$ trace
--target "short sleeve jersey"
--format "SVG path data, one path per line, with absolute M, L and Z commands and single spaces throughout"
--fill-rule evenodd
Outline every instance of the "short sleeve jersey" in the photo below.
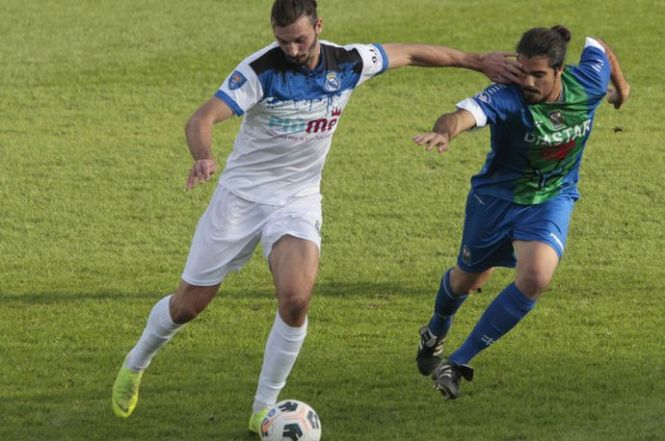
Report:
M 227 104 L 236 115 L 244 117 L 219 183 L 241 197 L 256 202 L 281 205 L 297 196 L 320 191 L 321 173 L 339 120 L 354 88 L 388 68 L 388 58 L 382 46 L 354 44 L 342 47 L 326 41 L 320 41 L 321 53 L 319 64 L 312 70 L 290 63 L 276 42 L 243 60 L 223 83 L 215 96 Z
M 567 195 L 577 199 L 579 195 L 577 188 L 581 158 L 592 128 L 596 109 L 607 91 L 611 71 L 610 63 L 601 44 L 588 37 L 579 64 L 575 66 L 565 66 L 562 76 L 563 90 L 559 102 L 530 104 L 525 100 L 518 85 L 493 85 L 473 97 L 458 103 L 456 107 L 471 111 L 479 128 L 489 124 L 491 128 L 491 149 L 482 170 L 472 178 L 472 187 L 475 193 L 490 195 L 521 204 L 537 204 L 545 202 L 559 195 Z

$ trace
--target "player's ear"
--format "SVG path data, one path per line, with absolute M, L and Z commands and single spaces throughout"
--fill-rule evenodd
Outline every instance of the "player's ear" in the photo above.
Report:
M 560 78 L 563 72 L 563 66 L 558 66 L 560 67 L 555 68 L 555 78 Z
M 314 24 L 314 28 L 316 36 L 318 37 L 318 35 L 322 32 L 323 28 L 323 19 L 320 17 L 319 16 Z

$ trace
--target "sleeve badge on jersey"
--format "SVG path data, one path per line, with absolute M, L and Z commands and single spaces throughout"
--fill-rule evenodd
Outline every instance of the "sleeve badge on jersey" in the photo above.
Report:
M 247 80 L 239 71 L 234 71 L 232 75 L 230 77 L 228 81 L 228 86 L 230 90 L 235 90 L 243 86 Z
M 480 93 L 481 94 L 476 95 L 477 99 L 487 104 L 490 104 L 491 102 L 491 98 L 489 94 L 484 92 Z

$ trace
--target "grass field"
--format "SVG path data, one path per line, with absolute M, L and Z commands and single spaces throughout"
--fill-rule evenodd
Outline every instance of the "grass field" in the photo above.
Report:
M 615 50 L 634 91 L 630 103 L 618 113 L 606 104 L 600 107 L 582 170 L 581 199 L 574 214 L 565 257 L 548 292 L 533 311 L 509 336 L 474 360 L 477 380 L 464 386 L 462 399 L 446 403 L 414 369 L 418 327 L 429 318 L 439 277 L 455 259 L 469 177 L 479 169 L 488 147 L 488 131 L 462 135 L 444 157 L 422 151 L 410 142 L 411 135 L 429 128 L 437 116 L 487 84 L 480 74 L 453 70 L 402 69 L 372 80 L 355 92 L 334 140 L 324 175 L 324 241 L 319 280 L 310 316 L 309 336 L 282 397 L 306 400 L 320 412 L 325 441 L 396 440 L 493 440 L 510 441 L 665 440 L 664 252 L 665 196 L 660 181 L 665 170 L 665 95 L 662 50 L 665 3 L 653 0 L 616 1 L 434 0 L 320 0 L 320 12 L 326 21 L 325 39 L 337 42 L 422 42 L 443 44 L 474 51 L 511 50 L 523 31 L 534 26 L 564 23 L 573 33 L 568 60 L 575 63 L 586 35 L 602 36 Z M 176 287 L 194 228 L 214 188 L 213 182 L 186 193 L 183 186 L 191 163 L 182 127 L 195 108 L 208 98 L 241 59 L 270 42 L 269 1 L 2 0 L 0 16 L 0 440 L 251 440 L 245 426 L 275 305 L 269 271 L 258 253 L 243 271 L 228 278 L 213 305 L 160 352 L 145 377 L 139 407 L 130 420 L 115 419 L 110 408 L 111 385 L 124 354 L 138 338 L 152 304 Z M 512 279 L 512 270 L 498 270 L 482 294 L 467 302 L 457 317 L 450 345 L 460 344 L 493 296 Z M 215 151 L 222 164 L 240 123 L 238 119 L 215 129 Z

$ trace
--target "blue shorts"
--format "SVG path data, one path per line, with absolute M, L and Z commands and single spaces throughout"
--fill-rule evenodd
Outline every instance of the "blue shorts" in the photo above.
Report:
M 475 194 L 472 189 L 467 198 L 463 236 L 458 259 L 458 265 L 462 270 L 473 273 L 482 272 L 496 266 L 513 267 L 517 264 L 512 241 L 537 241 L 545 243 L 552 247 L 561 259 L 565 246 L 570 219 L 576 199 L 569 196 L 559 196 L 544 203 L 531 205 L 518 204 L 491 196 Z

